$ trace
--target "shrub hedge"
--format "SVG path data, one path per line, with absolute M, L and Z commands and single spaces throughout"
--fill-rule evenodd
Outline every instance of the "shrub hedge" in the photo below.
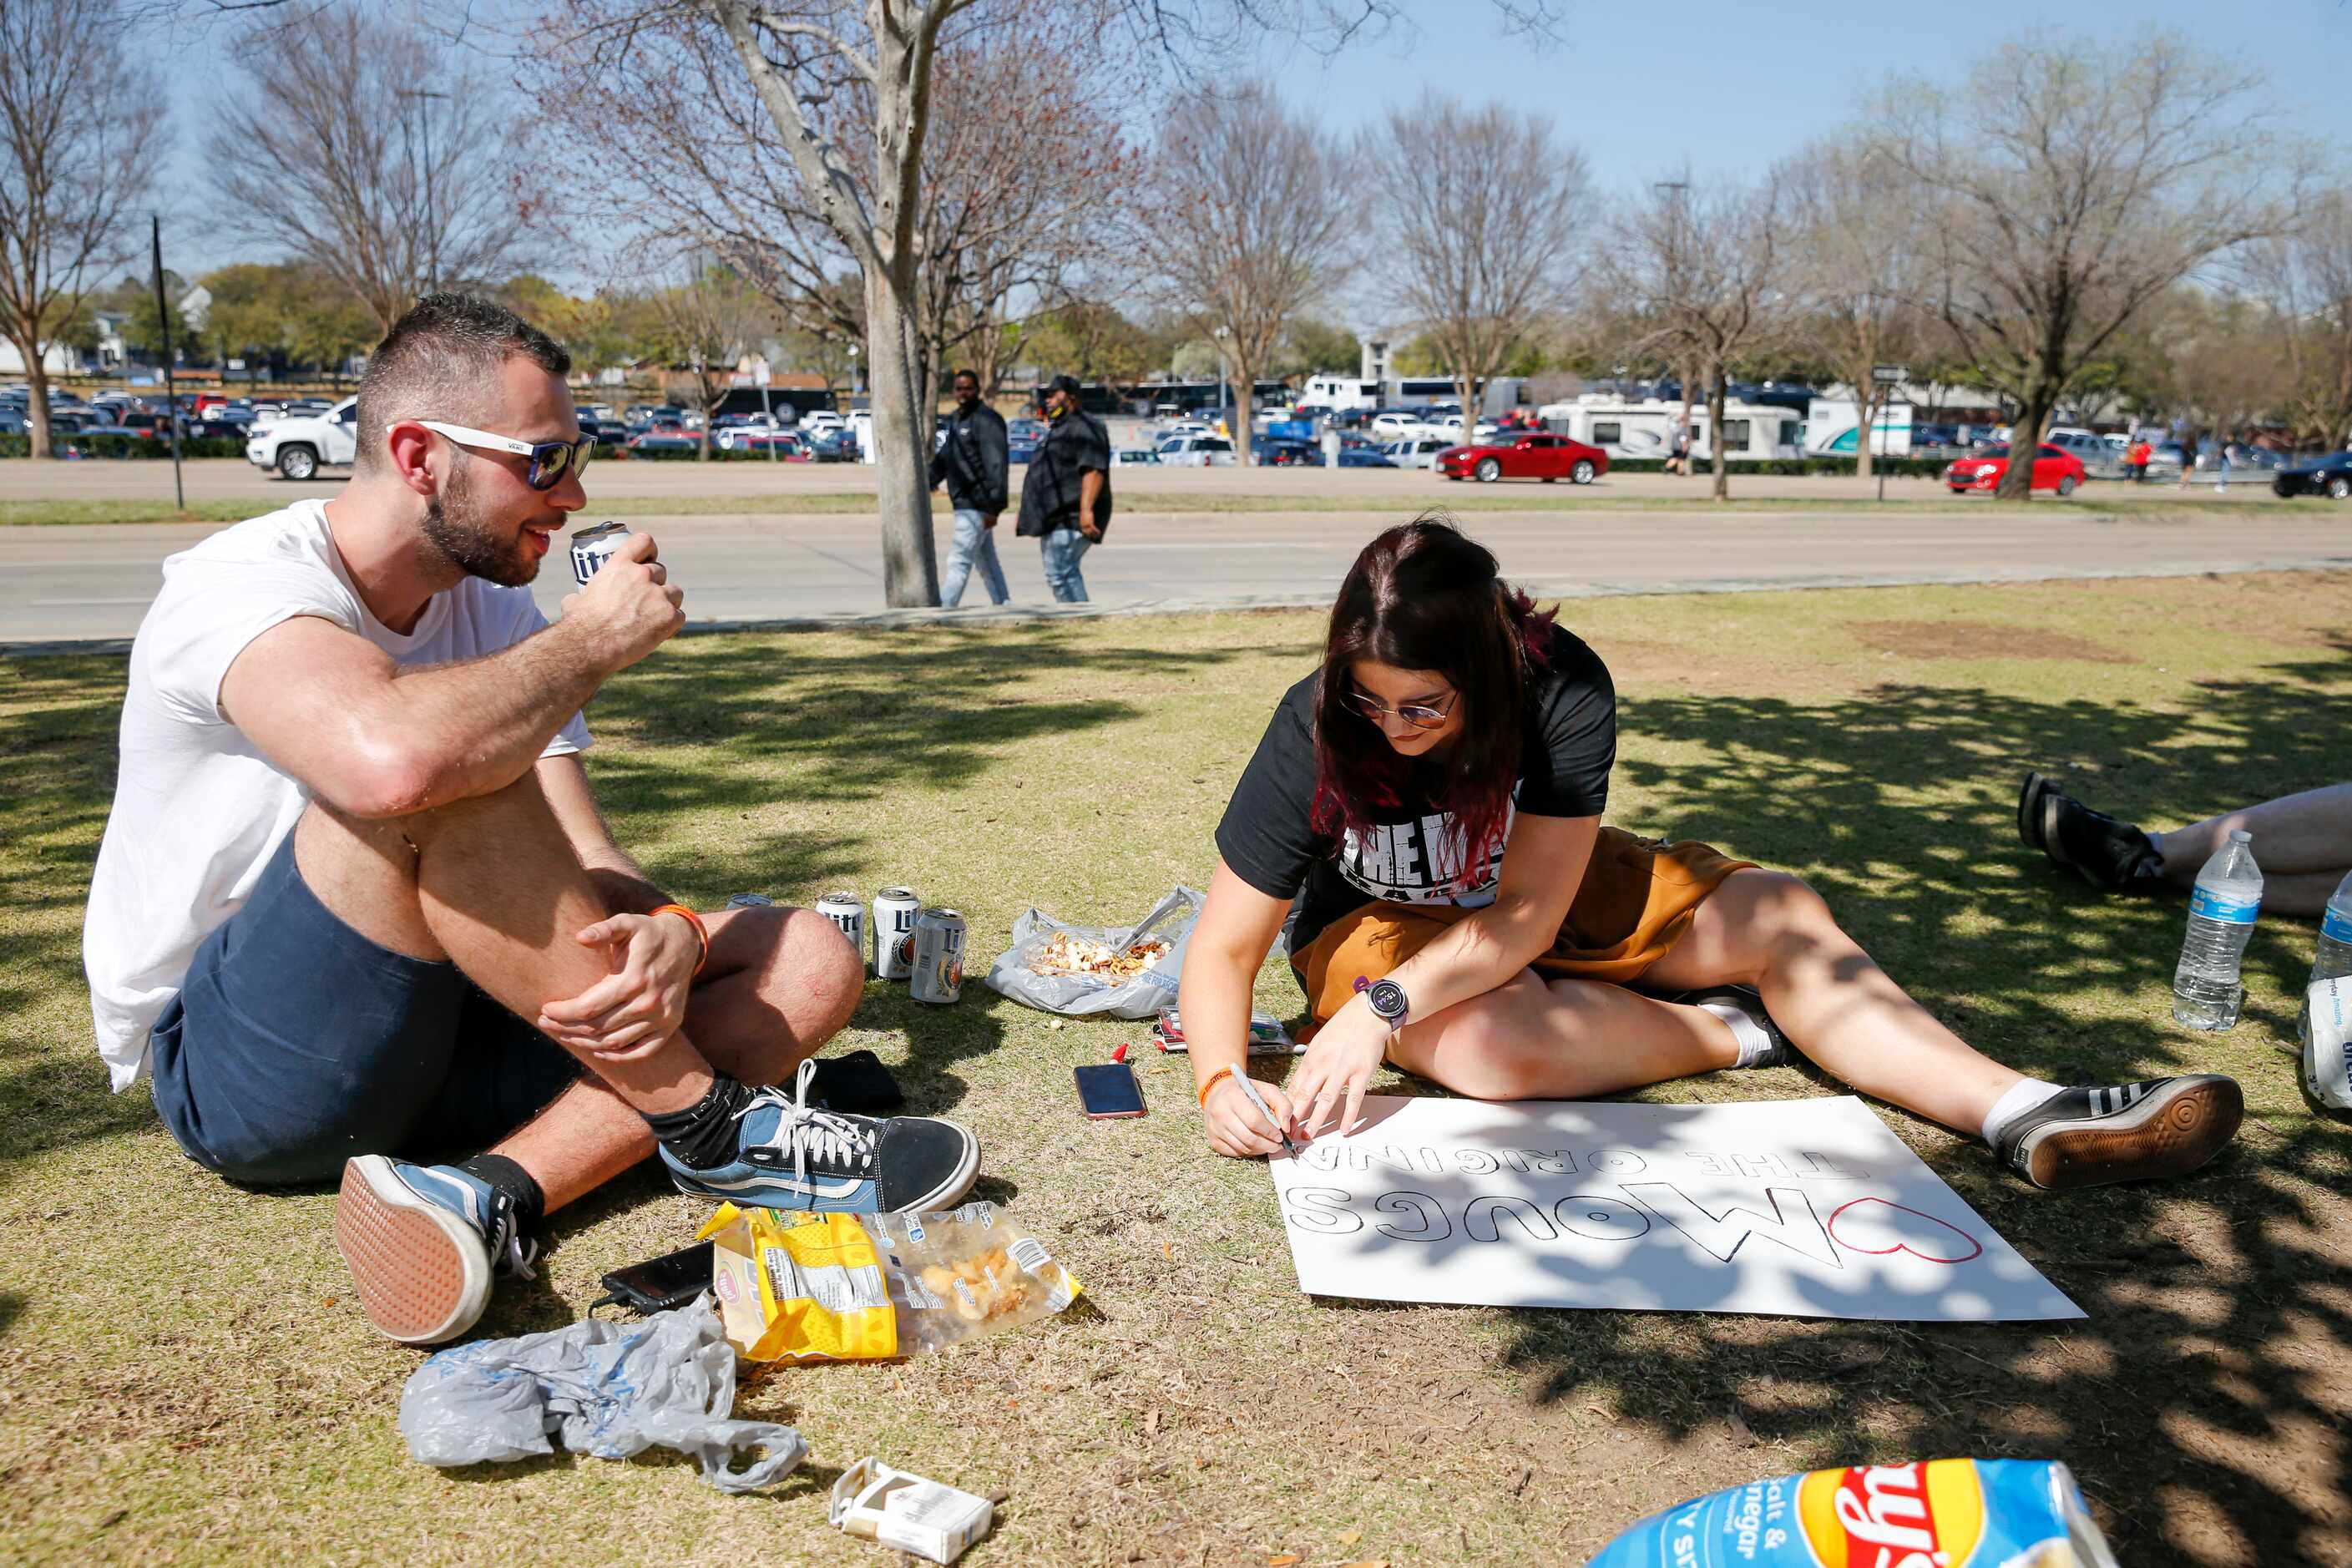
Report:
M 61 458 L 70 449 L 85 458 L 131 459 L 168 459 L 172 454 L 171 442 L 137 437 L 59 435 L 53 437 L 53 453 Z M 184 458 L 241 458 L 245 455 L 246 441 L 234 437 L 194 437 L 182 440 L 180 452 Z M 0 435 L 0 458 L 21 458 L 30 457 L 29 435 Z
M 1800 458 L 1735 461 L 1727 466 L 1732 477 L 1759 474 L 1782 476 L 1830 475 L 1853 477 L 1856 466 L 1853 458 L 1816 456 Z M 1900 457 L 1878 458 L 1874 469 L 1894 477 L 1936 478 L 1941 475 L 1949 460 L 1944 458 Z M 1664 460 L 1651 458 L 1612 459 L 1610 471 L 1619 473 L 1655 473 L 1663 471 Z M 1713 471 L 1710 461 L 1703 458 L 1694 463 L 1694 477 L 1706 478 Z

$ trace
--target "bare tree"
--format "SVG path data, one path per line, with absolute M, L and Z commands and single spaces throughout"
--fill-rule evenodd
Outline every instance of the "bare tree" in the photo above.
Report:
M 1790 286 L 1811 345 L 1854 393 L 1858 412 L 1856 475 L 1867 479 L 1874 469 L 1874 437 L 1881 411 L 1895 389 L 1874 383 L 1874 367 L 1918 347 L 1917 304 L 1930 284 L 1923 263 L 1930 247 L 1911 181 L 1883 149 L 1849 141 L 1816 142 L 1783 166 L 1780 180 L 1788 203 Z
M 356 5 L 277 16 L 239 45 L 245 80 L 218 101 L 205 145 L 226 222 L 242 237 L 304 258 L 340 280 L 386 329 L 431 286 L 490 284 L 516 267 L 532 216 L 531 202 L 518 195 L 507 150 L 511 116 L 488 82 L 460 67 L 458 55 L 426 29 L 387 20 Z M 560 199 L 582 174 L 551 168 L 541 200 Z
M 2352 446 L 2352 188 L 2338 188 L 2305 204 L 2295 227 L 2256 249 L 2252 269 L 2276 315 L 2276 329 L 2294 385 L 2292 412 L 2296 435 L 2332 450 Z
M 1676 178 L 1659 182 L 1619 216 L 1605 248 L 1601 268 L 1611 293 L 1639 310 L 1639 333 L 1626 349 L 1633 356 L 1652 355 L 1690 367 L 1684 380 L 1685 421 L 1693 381 L 1705 384 L 1708 402 L 1714 500 L 1729 500 L 1725 423 L 1733 362 L 1760 351 L 1788 327 L 1783 294 L 1785 264 L 1780 192 L 1772 178 L 1752 187 L 1726 184 L 1697 191 L 1686 169 Z
M 2106 46 L 2038 40 L 2004 44 L 1979 62 L 1957 90 L 1912 80 L 1889 89 L 1878 111 L 1882 143 L 1933 203 L 1927 230 L 1937 241 L 1936 310 L 1960 341 L 1978 374 L 2020 405 L 2011 447 L 2033 450 L 2063 395 L 2115 334 L 2157 295 L 2228 249 L 2280 231 L 2288 209 L 2271 194 L 2278 146 L 2258 99 L 2262 79 L 2182 35 L 2154 32 Z M 2000 493 L 2021 501 L 2031 496 L 2031 463 L 2009 464 Z
M 1450 97 L 1430 90 L 1411 109 L 1394 108 L 1361 144 L 1386 212 L 1382 252 L 1394 298 L 1443 358 L 1460 387 L 1465 440 L 1476 422 L 1486 388 L 1566 306 L 1583 271 L 1581 244 L 1591 209 L 1590 173 L 1580 150 L 1559 142 L 1549 116 L 1522 116 L 1494 103 L 1475 111 Z
M 47 355 L 79 312 L 84 298 L 100 277 L 139 253 L 131 210 L 146 194 L 163 122 L 163 82 L 127 55 L 113 0 L 9 0 L 0 7 L 0 333 L 15 347 L 26 367 L 31 454 L 51 455 Z
M 1340 285 L 1353 265 L 1351 246 L 1358 197 L 1347 152 L 1329 145 L 1311 124 L 1290 113 L 1269 85 L 1255 79 L 1214 93 L 1191 92 L 1177 100 L 1163 119 L 1150 191 L 1138 216 L 1139 254 L 1157 293 L 1189 306 L 1232 359 L 1237 462 L 1250 465 L 1254 381 L 1272 363 L 1292 318 Z
M 648 297 L 663 355 L 672 364 L 687 367 L 698 412 L 702 416 L 697 459 L 709 458 L 710 418 L 734 385 L 734 376 L 742 359 L 754 351 L 756 341 L 774 321 L 773 308 L 740 277 L 704 255 L 688 255 L 679 259 L 677 282 L 653 289 Z

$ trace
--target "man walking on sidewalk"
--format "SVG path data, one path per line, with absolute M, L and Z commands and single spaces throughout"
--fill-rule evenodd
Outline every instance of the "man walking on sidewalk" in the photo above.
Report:
M 342 492 L 237 523 L 171 559 L 130 657 L 118 784 L 88 900 L 84 951 L 99 1046 L 119 1091 L 150 1071 L 160 1117 L 192 1160 L 241 1185 L 307 1184 L 341 1177 L 335 1231 L 363 1310 L 391 1338 L 425 1345 L 462 1334 L 483 1311 L 494 1273 L 530 1274 L 537 1220 L 657 1152 L 678 1189 L 717 1202 L 860 1212 L 953 1205 L 977 1173 L 977 1142 L 950 1122 L 835 1115 L 806 1105 L 807 1058 L 846 1023 L 863 990 L 859 957 L 814 911 L 760 907 L 696 914 L 659 889 L 609 835 L 580 756 L 592 742 L 579 710 L 606 680 L 651 654 L 682 626 L 681 599 L 647 534 L 633 535 L 548 626 L 527 587 L 584 495 L 583 440 L 562 347 L 500 304 L 444 292 L 411 309 L 372 354 L 358 395 L 355 472 Z
M 1059 603 L 1089 602 L 1079 564 L 1087 552 L 1103 539 L 1112 510 L 1108 473 L 1111 456 L 1108 435 L 1101 424 L 1078 407 L 1079 383 L 1065 374 L 1050 382 L 1045 403 L 1051 427 L 1024 479 L 1017 535 L 1039 538 L 1045 579 Z
M 962 369 L 954 375 L 956 407 L 930 465 L 929 480 L 935 488 L 944 483 L 953 510 L 954 533 L 949 563 L 941 582 L 941 605 L 957 608 L 972 566 L 977 563 L 993 605 L 1009 603 L 1009 589 L 994 546 L 993 530 L 1008 500 L 1009 447 L 1005 420 L 981 399 L 981 385 L 974 371 Z

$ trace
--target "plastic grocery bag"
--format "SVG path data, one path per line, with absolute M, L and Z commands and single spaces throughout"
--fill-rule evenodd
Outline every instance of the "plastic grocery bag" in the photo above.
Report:
M 960 1342 L 1035 1323 L 1067 1309 L 1081 1291 L 1077 1282 L 1040 1240 L 983 1200 L 946 1212 L 855 1215 L 719 1206 L 698 1237 L 713 1241 L 713 1281 L 727 1339 L 745 1358 L 759 1362 L 890 1359 L 935 1352 Z
M 2352 975 L 2314 981 L 2307 988 L 2308 1026 L 2303 1055 L 2303 1075 L 2306 1090 L 2320 1105 L 2336 1110 L 2352 1109 Z
M 1032 907 L 1013 921 L 1011 948 L 992 964 L 985 982 L 1002 994 L 1039 1009 L 1070 1016 L 1104 1015 L 1136 1020 L 1149 1018 L 1176 1001 L 1185 948 L 1205 900 L 1201 892 L 1181 886 L 1173 889 L 1136 926 L 1117 928 L 1072 927 Z M 1079 963 L 1098 963 L 1103 968 L 1074 968 L 1074 957 Z M 1153 944 L 1165 944 L 1165 952 L 1150 952 Z
M 626 1326 L 592 1319 L 552 1331 L 459 1346 L 431 1356 L 409 1377 L 402 1396 L 399 1425 L 414 1458 L 443 1468 L 551 1454 L 551 1433 L 571 1452 L 624 1460 L 656 1444 L 687 1453 L 699 1462 L 704 1480 L 723 1492 L 743 1492 L 772 1482 L 797 1468 L 807 1451 L 803 1436 L 789 1425 L 730 1419 L 737 1361 L 709 1296 Z M 763 1447 L 767 1455 L 740 1470 L 729 1468 L 735 1456 Z

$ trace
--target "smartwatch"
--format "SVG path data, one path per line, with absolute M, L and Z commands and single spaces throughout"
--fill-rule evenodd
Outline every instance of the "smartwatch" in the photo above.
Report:
M 1370 1010 L 1393 1031 L 1402 1027 L 1409 1012 L 1409 1002 L 1404 989 L 1393 980 L 1382 979 L 1371 984 L 1365 993 Z

